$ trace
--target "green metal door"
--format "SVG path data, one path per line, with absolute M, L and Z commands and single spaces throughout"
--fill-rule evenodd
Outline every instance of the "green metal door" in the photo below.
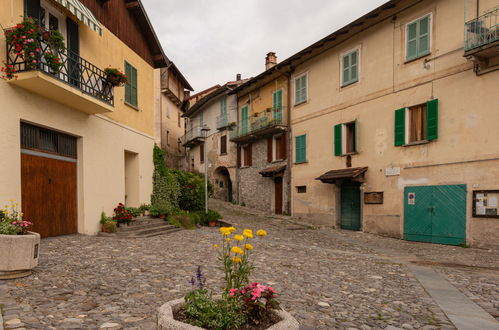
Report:
M 415 241 L 429 242 L 441 244 L 456 245 L 464 243 L 466 239 L 466 185 L 444 185 L 440 186 L 405 187 L 404 208 L 404 239 Z
M 341 228 L 349 230 L 360 230 L 360 184 L 356 182 L 344 182 L 341 187 Z

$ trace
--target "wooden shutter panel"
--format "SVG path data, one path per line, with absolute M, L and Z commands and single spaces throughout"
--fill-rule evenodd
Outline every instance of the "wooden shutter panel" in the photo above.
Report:
M 282 133 L 284 134 L 280 137 L 279 144 L 279 159 L 283 160 L 287 158 L 286 151 L 286 141 L 287 135 L 286 133 Z
M 125 102 L 132 104 L 131 103 L 131 66 L 126 61 L 125 63 L 125 75 L 128 77 L 127 82 L 125 85 Z
M 427 140 L 429 141 L 434 140 L 438 138 L 438 99 L 434 99 L 427 102 L 426 114 L 427 118 L 426 117 L 427 131 Z
M 406 43 L 407 51 L 407 55 L 406 59 L 409 60 L 417 57 L 418 45 L 417 34 L 418 26 L 417 21 L 413 23 L 408 25 L 407 28 L 407 45 Z
M 247 164 L 248 166 L 252 166 L 252 144 L 249 144 L 247 148 L 248 153 L 247 151 L 248 159 Z
M 131 67 L 132 76 L 131 93 L 131 104 L 135 106 L 138 106 L 138 84 L 137 69 L 133 67 Z
M 351 61 L 350 72 L 350 80 L 351 82 L 359 80 L 358 79 L 358 51 L 354 51 L 350 56 L 351 58 L 350 63 Z
M 267 140 L 267 160 L 268 162 L 272 162 L 273 158 L 273 152 L 272 148 L 273 144 L 273 137 L 268 137 Z
M 241 168 L 241 146 L 239 145 L 237 145 L 237 167 L 240 168 Z
M 25 0 L 24 3 L 24 12 L 26 17 L 30 17 L 39 21 L 40 17 L 40 0 Z
M 405 144 L 405 114 L 406 110 L 407 109 L 403 108 L 395 111 L 395 117 L 394 138 L 394 142 L 395 146 L 401 146 Z
M 430 16 L 427 16 L 419 21 L 419 25 L 418 48 L 418 56 L 421 56 L 426 54 L 429 53 L 429 42 L 430 38 L 429 34 L 430 22 Z
M 354 129 L 354 152 L 358 152 L 358 122 L 359 121 L 355 120 Z
M 306 160 L 306 135 L 303 135 L 302 138 L 302 153 L 301 157 L 303 162 L 307 161 Z
M 340 156 L 343 154 L 342 149 L 342 124 L 339 124 L 334 126 L 334 155 L 336 156 Z

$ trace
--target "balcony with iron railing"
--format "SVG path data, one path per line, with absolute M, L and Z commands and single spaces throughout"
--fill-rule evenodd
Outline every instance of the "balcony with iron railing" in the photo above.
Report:
M 465 52 L 465 56 L 472 55 L 477 55 L 486 58 L 499 55 L 499 50 L 495 47 L 499 45 L 499 8 L 495 8 L 481 16 L 469 21 L 465 23 L 465 43 L 464 48 Z
M 182 145 L 186 147 L 192 147 L 202 142 L 204 138 L 203 135 L 202 126 L 195 126 L 188 129 L 185 134 L 182 138 Z
M 13 44 L 7 43 L 6 64 L 14 69 L 16 77 L 8 82 L 67 106 L 89 114 L 104 113 L 114 111 L 114 87 L 108 82 L 105 72 L 76 53 L 66 50 L 54 50 L 44 39 L 45 34 L 41 33 L 38 42 L 40 51 L 35 55 L 35 60 L 29 62 L 17 52 Z M 46 60 L 52 54 L 59 58 L 61 65 L 58 70 L 54 70 Z
M 261 138 L 270 135 L 279 133 L 287 130 L 288 127 L 285 108 L 284 107 L 279 109 L 269 108 L 261 112 L 258 112 L 248 117 L 247 120 L 239 120 L 230 132 L 230 140 L 234 142 L 247 142 Z
M 218 130 L 222 130 L 228 128 L 235 125 L 236 124 L 235 122 L 230 120 L 228 115 L 227 114 L 225 115 L 221 115 L 217 116 L 217 128 Z

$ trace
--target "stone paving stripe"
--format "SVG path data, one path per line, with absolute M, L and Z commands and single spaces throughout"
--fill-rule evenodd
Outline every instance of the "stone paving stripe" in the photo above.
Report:
M 499 322 L 489 314 L 463 294 L 444 278 L 432 269 L 428 267 L 417 266 L 413 265 L 408 265 L 408 267 L 425 289 L 444 312 L 458 330 L 499 330 Z

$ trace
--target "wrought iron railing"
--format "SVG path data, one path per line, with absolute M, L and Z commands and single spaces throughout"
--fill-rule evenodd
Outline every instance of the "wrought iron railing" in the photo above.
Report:
M 194 140 L 203 138 L 203 131 L 200 129 L 203 127 L 199 126 L 194 126 L 187 130 L 185 135 L 182 138 L 182 143 L 185 144 Z
M 221 115 L 217 116 L 217 129 L 220 129 L 229 126 L 228 115 Z
M 105 72 L 96 66 L 79 56 L 78 54 L 68 50 L 58 51 L 53 49 L 43 38 L 43 32 L 38 40 L 39 44 L 40 52 L 36 54 L 36 64 L 29 63 L 20 55 L 15 50 L 14 45 L 7 43 L 7 64 L 12 65 L 17 73 L 38 70 L 43 72 L 80 90 L 85 93 L 109 104 L 114 106 L 114 87 L 107 81 Z M 54 71 L 47 63 L 45 55 L 52 54 L 58 56 L 62 65 L 59 71 Z
M 268 108 L 268 109 L 249 116 L 246 120 L 239 120 L 235 126 L 231 131 L 230 136 L 231 139 L 235 139 L 241 137 L 252 134 L 256 134 L 268 128 L 276 126 L 286 126 L 286 120 L 284 108 L 276 109 L 272 108 Z
M 499 7 L 477 18 L 469 21 L 465 23 L 465 52 L 494 42 L 499 40 Z

